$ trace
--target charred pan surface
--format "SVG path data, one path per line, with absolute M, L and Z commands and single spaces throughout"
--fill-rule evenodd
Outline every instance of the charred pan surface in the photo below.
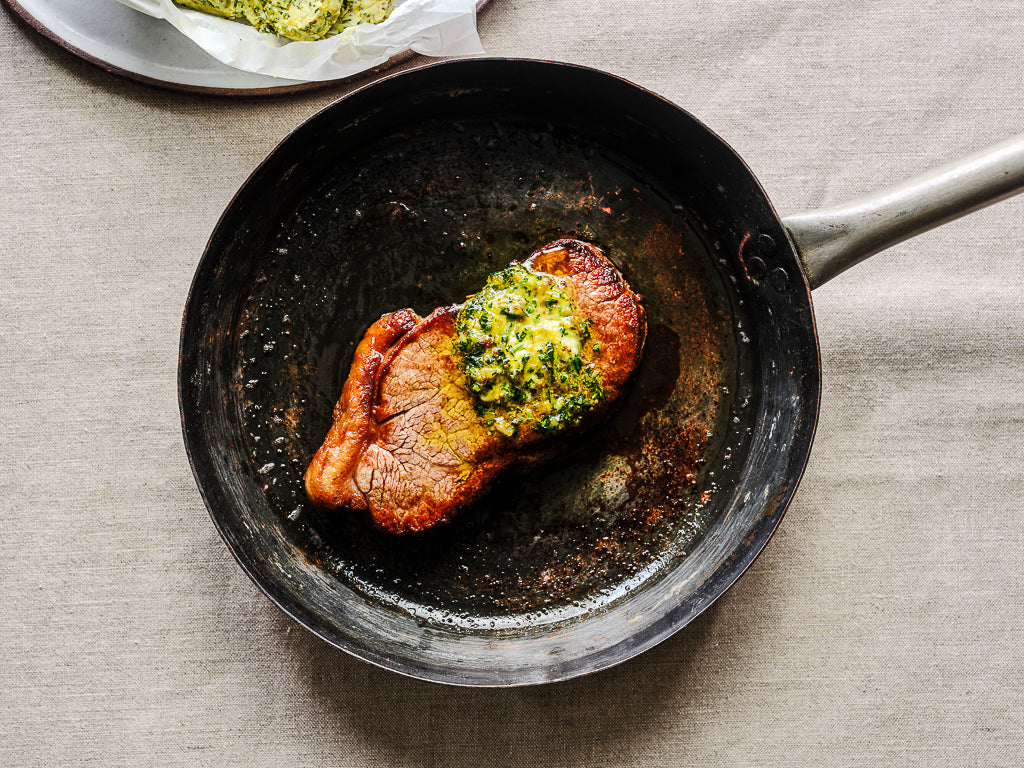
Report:
M 327 437 L 310 464 L 304 478 L 307 495 L 320 509 L 368 510 L 376 526 L 394 533 L 424 531 L 451 519 L 461 509 L 482 496 L 498 476 L 509 469 L 525 469 L 554 454 L 571 436 L 599 422 L 619 396 L 641 358 L 646 332 L 646 316 L 640 301 L 611 263 L 598 248 L 578 240 L 558 240 L 533 253 L 524 263 L 535 271 L 562 278 L 580 316 L 587 318 L 596 349 L 593 364 L 602 379 L 605 398 L 570 431 L 551 438 L 529 428 L 507 437 L 488 426 L 478 417 L 474 400 L 454 347 L 457 305 L 439 308 L 423 319 L 407 308 L 383 316 L 370 328 L 358 346 Z

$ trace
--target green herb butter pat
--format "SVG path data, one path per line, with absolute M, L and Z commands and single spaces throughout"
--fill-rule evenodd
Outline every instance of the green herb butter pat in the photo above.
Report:
M 573 301 L 557 278 L 517 263 L 489 277 L 483 289 L 464 304 L 456 317 L 455 351 L 474 397 L 478 416 L 490 427 L 510 437 L 529 427 L 543 434 L 552 434 L 579 423 L 585 414 L 604 399 L 601 378 L 592 361 L 600 346 L 590 341 L 589 321 L 578 317 Z

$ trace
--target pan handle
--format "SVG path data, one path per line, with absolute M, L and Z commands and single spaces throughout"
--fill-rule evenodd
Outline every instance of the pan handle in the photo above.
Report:
M 800 257 L 812 289 L 816 288 L 855 264 L 906 239 L 1020 192 L 1024 187 L 1024 135 L 1020 135 L 995 146 L 888 188 L 831 208 L 794 215 L 783 219 Z

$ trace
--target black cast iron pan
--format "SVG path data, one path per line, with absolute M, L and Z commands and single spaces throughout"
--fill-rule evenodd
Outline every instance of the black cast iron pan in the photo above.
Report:
M 1019 140 L 969 162 L 848 207 L 782 221 L 743 161 L 710 130 L 679 108 L 628 82 L 594 70 L 532 61 L 474 60 L 433 65 L 379 81 L 325 109 L 291 134 L 252 175 L 226 210 L 200 262 L 184 314 L 178 388 L 185 442 L 200 491 L 226 543 L 247 573 L 284 611 L 320 637 L 362 659 L 422 679 L 465 685 L 517 685 L 564 679 L 610 666 L 651 647 L 690 622 L 742 574 L 777 527 L 804 470 L 817 418 L 820 378 L 810 289 L 858 259 L 932 225 L 1009 194 L 1024 184 L 1024 142 Z M 489 273 L 563 235 L 584 238 L 602 246 L 644 299 L 650 322 L 645 358 L 625 401 L 608 423 L 540 471 L 506 478 L 487 498 L 429 537 L 398 538 L 377 532 L 358 514 L 320 515 L 304 499 L 301 474 L 325 434 L 356 343 L 380 314 L 409 305 L 422 314 L 476 291 Z

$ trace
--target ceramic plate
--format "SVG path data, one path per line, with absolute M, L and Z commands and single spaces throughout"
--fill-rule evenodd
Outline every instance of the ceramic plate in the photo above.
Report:
M 234 95 L 278 94 L 321 87 L 344 81 L 304 82 L 272 77 L 234 69 L 214 59 L 164 20 L 150 17 L 113 0 L 4 0 L 12 9 L 37 31 L 71 52 L 111 72 L 145 82 L 182 90 Z M 415 55 L 409 51 L 370 71 L 375 72 L 388 68 Z M 356 77 L 364 77 L 369 73 L 365 72 Z

